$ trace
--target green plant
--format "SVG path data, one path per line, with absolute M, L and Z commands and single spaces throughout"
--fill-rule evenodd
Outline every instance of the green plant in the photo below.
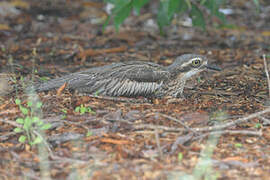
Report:
M 87 138 L 88 137 L 93 135 L 93 132 L 89 130 L 88 130 L 86 134 Z
M 178 158 L 177 156 L 179 162 L 182 161 L 183 157 L 183 153 L 179 152 L 178 154 Z
M 253 126 L 258 129 L 262 128 L 262 124 L 261 123 L 257 123 Z
M 237 148 L 240 148 L 244 146 L 240 143 L 236 143 L 233 145 Z
M 62 109 L 60 110 L 64 113 L 63 114 L 61 118 L 64 119 L 67 117 L 67 110 L 66 109 Z
M 134 9 L 138 15 L 140 13 L 140 9 L 150 1 L 148 0 L 104 0 L 105 2 L 110 3 L 114 5 L 114 7 L 112 11 L 112 15 L 114 20 L 114 24 L 117 31 L 118 31 L 120 24 L 122 24 L 125 19 L 130 15 L 132 9 L 134 8 Z M 109 15 L 104 25 L 105 28 L 111 18 Z
M 85 107 L 82 103 L 81 105 L 76 107 L 75 110 L 75 112 L 78 112 L 82 115 L 88 112 L 89 113 L 95 114 L 95 112 L 89 107 Z
M 161 33 L 164 33 L 163 30 L 164 27 L 170 25 L 174 15 L 179 14 L 188 13 L 192 20 L 193 25 L 205 29 L 205 23 L 204 14 L 209 12 L 211 16 L 216 16 L 220 20 L 222 25 L 226 24 L 226 19 L 225 14 L 219 11 L 220 7 L 227 1 L 225 0 L 160 0 L 159 8 L 157 15 L 157 21 Z M 151 1 L 149 0 L 103 0 L 107 3 L 110 3 L 114 5 L 111 16 L 108 17 L 103 27 L 105 28 L 111 19 L 113 19 L 116 30 L 118 31 L 120 26 L 124 21 L 131 13 L 134 8 L 136 15 L 140 14 L 140 9 Z M 254 4 L 255 4 L 257 9 L 259 9 L 259 0 L 253 0 Z M 202 11 L 204 6 L 208 11 Z
M 24 116 L 24 117 L 17 118 L 16 121 L 19 124 L 23 126 L 21 127 L 16 127 L 14 130 L 15 132 L 20 133 L 25 133 L 25 135 L 21 135 L 19 138 L 19 142 L 24 143 L 27 141 L 31 146 L 37 144 L 41 143 L 43 139 L 41 135 L 38 132 L 41 130 L 46 130 L 50 128 L 51 126 L 52 125 L 48 123 L 44 123 L 39 117 L 35 116 L 34 115 L 34 109 L 41 109 L 42 105 L 42 103 L 41 102 L 37 102 L 35 105 L 30 101 L 27 102 L 27 107 L 25 107 L 21 104 L 21 100 L 20 99 L 16 99 L 15 101 L 16 105 L 18 105 L 20 110 Z

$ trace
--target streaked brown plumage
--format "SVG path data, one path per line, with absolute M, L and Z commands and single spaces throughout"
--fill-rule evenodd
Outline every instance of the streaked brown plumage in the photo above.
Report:
M 36 91 L 46 91 L 57 88 L 66 83 L 68 88 L 83 93 L 96 94 L 106 96 L 118 96 L 135 97 L 139 96 L 150 97 L 161 97 L 167 95 L 175 97 L 178 97 L 182 95 L 186 80 L 192 76 L 208 68 L 211 69 L 218 70 L 218 69 L 207 65 L 208 59 L 204 56 L 193 54 L 186 54 L 176 58 L 175 62 L 169 66 L 165 67 L 151 62 L 135 61 L 124 62 L 93 68 L 80 72 L 70 74 L 59 78 L 53 79 L 49 81 L 35 86 Z

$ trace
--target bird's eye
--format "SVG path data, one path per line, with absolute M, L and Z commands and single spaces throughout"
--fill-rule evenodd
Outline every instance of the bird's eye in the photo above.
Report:
M 201 62 L 201 60 L 197 59 L 192 61 L 192 65 L 193 67 L 197 67 L 200 66 Z

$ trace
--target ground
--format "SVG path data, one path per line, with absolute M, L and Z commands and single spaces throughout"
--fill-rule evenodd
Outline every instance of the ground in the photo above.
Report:
M 270 147 L 269 92 L 265 62 L 269 64 L 270 44 L 270 4 L 261 0 L 261 11 L 257 13 L 252 1 L 229 1 L 227 7 L 234 11 L 228 17 L 228 22 L 234 25 L 229 28 L 217 27 L 218 19 L 208 18 L 206 31 L 195 28 L 183 26 L 183 19 L 176 17 L 171 26 L 165 29 L 167 36 L 161 36 L 154 22 L 153 8 L 147 7 L 139 17 L 133 16 L 128 18 L 117 33 L 111 24 L 102 33 L 102 24 L 107 15 L 101 8 L 101 3 L 83 3 L 79 1 L 71 1 L 64 4 L 59 0 L 52 4 L 47 1 L 27 1 L 0 1 L 0 8 L 4 7 L 8 10 L 0 12 L 0 69 L 0 179 L 37 179 L 41 178 L 62 179 L 175 179 L 185 178 L 191 179 L 191 175 L 196 179 L 270 179 Z M 223 69 L 219 72 L 204 72 L 190 80 L 184 90 L 185 98 L 177 99 L 167 97 L 143 103 L 122 102 L 95 98 L 70 92 L 62 87 L 57 90 L 30 95 L 26 87 L 45 78 L 53 78 L 61 75 L 115 62 L 134 60 L 150 61 L 166 66 L 172 63 L 175 57 L 187 53 L 195 53 L 207 56 L 211 62 Z M 45 145 L 33 146 L 17 141 L 23 133 L 14 133 L 14 128 L 22 126 L 15 119 L 26 117 L 15 101 L 20 99 L 22 106 L 26 107 L 30 97 L 35 98 L 44 105 L 40 109 L 32 110 L 33 114 L 52 126 L 43 132 Z

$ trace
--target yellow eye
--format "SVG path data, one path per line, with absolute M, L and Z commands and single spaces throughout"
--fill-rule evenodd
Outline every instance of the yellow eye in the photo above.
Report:
M 197 59 L 192 61 L 192 65 L 193 67 L 197 67 L 200 66 L 201 62 L 201 60 Z

